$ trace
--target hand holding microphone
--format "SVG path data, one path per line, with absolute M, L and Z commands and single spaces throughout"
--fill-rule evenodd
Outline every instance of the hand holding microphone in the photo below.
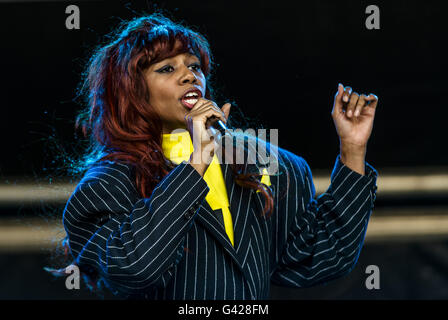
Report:
M 190 162 L 201 175 L 203 175 L 213 158 L 217 145 L 213 135 L 216 134 L 216 130 L 220 131 L 223 136 L 227 129 L 225 125 L 230 112 L 231 103 L 225 103 L 221 109 L 217 106 L 215 102 L 204 98 L 199 98 L 199 99 L 191 110 L 185 115 L 186 125 L 192 139 L 194 150 L 190 158 Z M 211 135 L 208 130 L 209 130 L 213 133 Z

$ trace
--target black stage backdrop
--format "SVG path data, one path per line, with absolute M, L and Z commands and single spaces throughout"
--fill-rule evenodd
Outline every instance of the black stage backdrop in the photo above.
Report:
M 62 147 L 69 150 L 76 141 L 73 128 L 75 115 L 80 106 L 73 101 L 80 75 L 92 49 L 121 21 L 159 9 L 165 10 L 175 21 L 183 21 L 205 35 L 209 40 L 217 65 L 215 83 L 221 88 L 219 106 L 226 101 L 235 101 L 243 113 L 266 128 L 279 129 L 279 145 L 305 158 L 313 170 L 331 170 L 339 150 L 339 143 L 331 115 L 333 100 L 339 82 L 359 93 L 375 93 L 379 98 L 373 132 L 368 144 L 367 161 L 381 172 L 382 168 L 448 168 L 448 150 L 445 146 L 447 109 L 446 98 L 446 15 L 442 1 L 271 1 L 227 1 L 41 1 L 0 1 L 1 67 L 0 88 L 2 109 L 0 175 L 3 181 L 9 177 L 32 180 L 52 173 L 47 170 L 65 149 L 55 149 L 48 137 L 55 135 Z M 282 299 L 443 299 L 448 297 L 447 256 L 447 240 L 431 240 L 423 242 L 367 243 L 352 274 L 325 286 L 301 290 L 273 287 L 273 298 Z M 48 253 L 44 250 L 30 253 L 9 252 L 0 254 L 0 299 L 87 299 L 94 298 L 84 289 L 76 293 L 65 290 L 63 280 L 55 281 L 41 269 L 49 263 Z M 383 271 L 383 287 L 378 291 L 367 290 L 364 285 L 366 265 L 379 265 Z M 66 6 L 76 4 L 80 10 L 80 30 L 68 30 L 65 26 Z M 368 30 L 365 25 L 367 6 L 374 4 L 380 9 L 380 30 Z M 14 216 L 15 212 L 7 208 L 1 214 Z
M 431 166 L 446 166 L 448 162 L 445 125 L 448 113 L 446 102 L 446 58 L 445 43 L 446 31 L 441 1 L 398 1 L 374 2 L 380 8 L 380 30 L 368 30 L 365 25 L 367 1 L 225 1 L 125 1 L 37 2 L 1 3 L 0 17 L 1 29 L 1 96 L 3 109 L 1 131 L 3 154 L 0 164 L 1 173 L 6 176 L 39 173 L 45 161 L 45 143 L 42 139 L 52 127 L 67 143 L 73 140 L 72 122 L 79 105 L 72 102 L 83 64 L 92 48 L 123 19 L 129 19 L 140 13 L 151 12 L 156 8 L 164 9 L 175 19 L 184 21 L 208 37 L 217 65 L 215 80 L 221 90 L 220 107 L 226 99 L 235 101 L 245 114 L 268 128 L 279 128 L 279 145 L 307 159 L 312 169 L 326 169 L 332 166 L 338 152 L 339 142 L 330 113 L 338 82 L 351 86 L 358 93 L 373 93 L 380 97 L 373 130 L 368 146 L 367 161 L 376 167 Z M 65 7 L 74 3 L 80 8 L 80 30 L 68 30 L 65 26 Z

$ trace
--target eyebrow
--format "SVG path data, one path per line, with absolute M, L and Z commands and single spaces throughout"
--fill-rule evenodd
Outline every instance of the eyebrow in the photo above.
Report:
M 199 62 L 199 63 L 201 62 L 199 58 L 195 55 L 191 55 L 186 58 L 188 59 L 192 59 Z M 174 57 L 169 57 L 171 58 L 163 59 L 167 61 L 163 63 L 168 63 L 172 62 L 172 61 Z M 161 64 L 163 60 L 161 61 L 160 61 L 154 64 L 156 65 Z

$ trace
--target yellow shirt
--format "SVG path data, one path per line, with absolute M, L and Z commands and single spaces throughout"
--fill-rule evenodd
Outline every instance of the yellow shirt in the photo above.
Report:
M 204 179 L 209 187 L 210 189 L 205 199 L 213 210 L 221 209 L 223 214 L 223 218 L 226 232 L 231 243 L 234 245 L 233 223 L 229 207 L 229 203 L 225 183 L 220 164 L 215 153 L 212 161 L 205 172 Z M 163 134 L 162 147 L 165 156 L 176 164 L 178 164 L 189 159 L 191 154 L 194 150 L 190 135 L 188 131 L 182 131 L 182 132 L 170 134 Z
M 234 245 L 234 235 L 232 217 L 230 212 L 229 203 L 225 182 L 217 156 L 215 154 L 212 161 L 208 167 L 204 174 L 204 179 L 209 187 L 210 189 L 205 199 L 213 210 L 221 209 L 223 214 L 223 218 L 226 232 L 231 243 Z M 189 132 L 185 130 L 177 133 L 169 134 L 163 134 L 162 145 L 163 152 L 166 157 L 176 164 L 189 160 L 190 156 L 194 149 Z M 264 168 L 261 182 L 269 186 L 271 185 L 267 170 Z

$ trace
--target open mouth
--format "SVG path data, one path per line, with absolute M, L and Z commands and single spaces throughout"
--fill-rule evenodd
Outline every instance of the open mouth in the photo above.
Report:
M 180 100 L 182 104 L 186 107 L 190 109 L 192 109 L 194 106 L 198 101 L 201 96 L 201 92 L 198 90 L 194 90 L 186 93 Z

